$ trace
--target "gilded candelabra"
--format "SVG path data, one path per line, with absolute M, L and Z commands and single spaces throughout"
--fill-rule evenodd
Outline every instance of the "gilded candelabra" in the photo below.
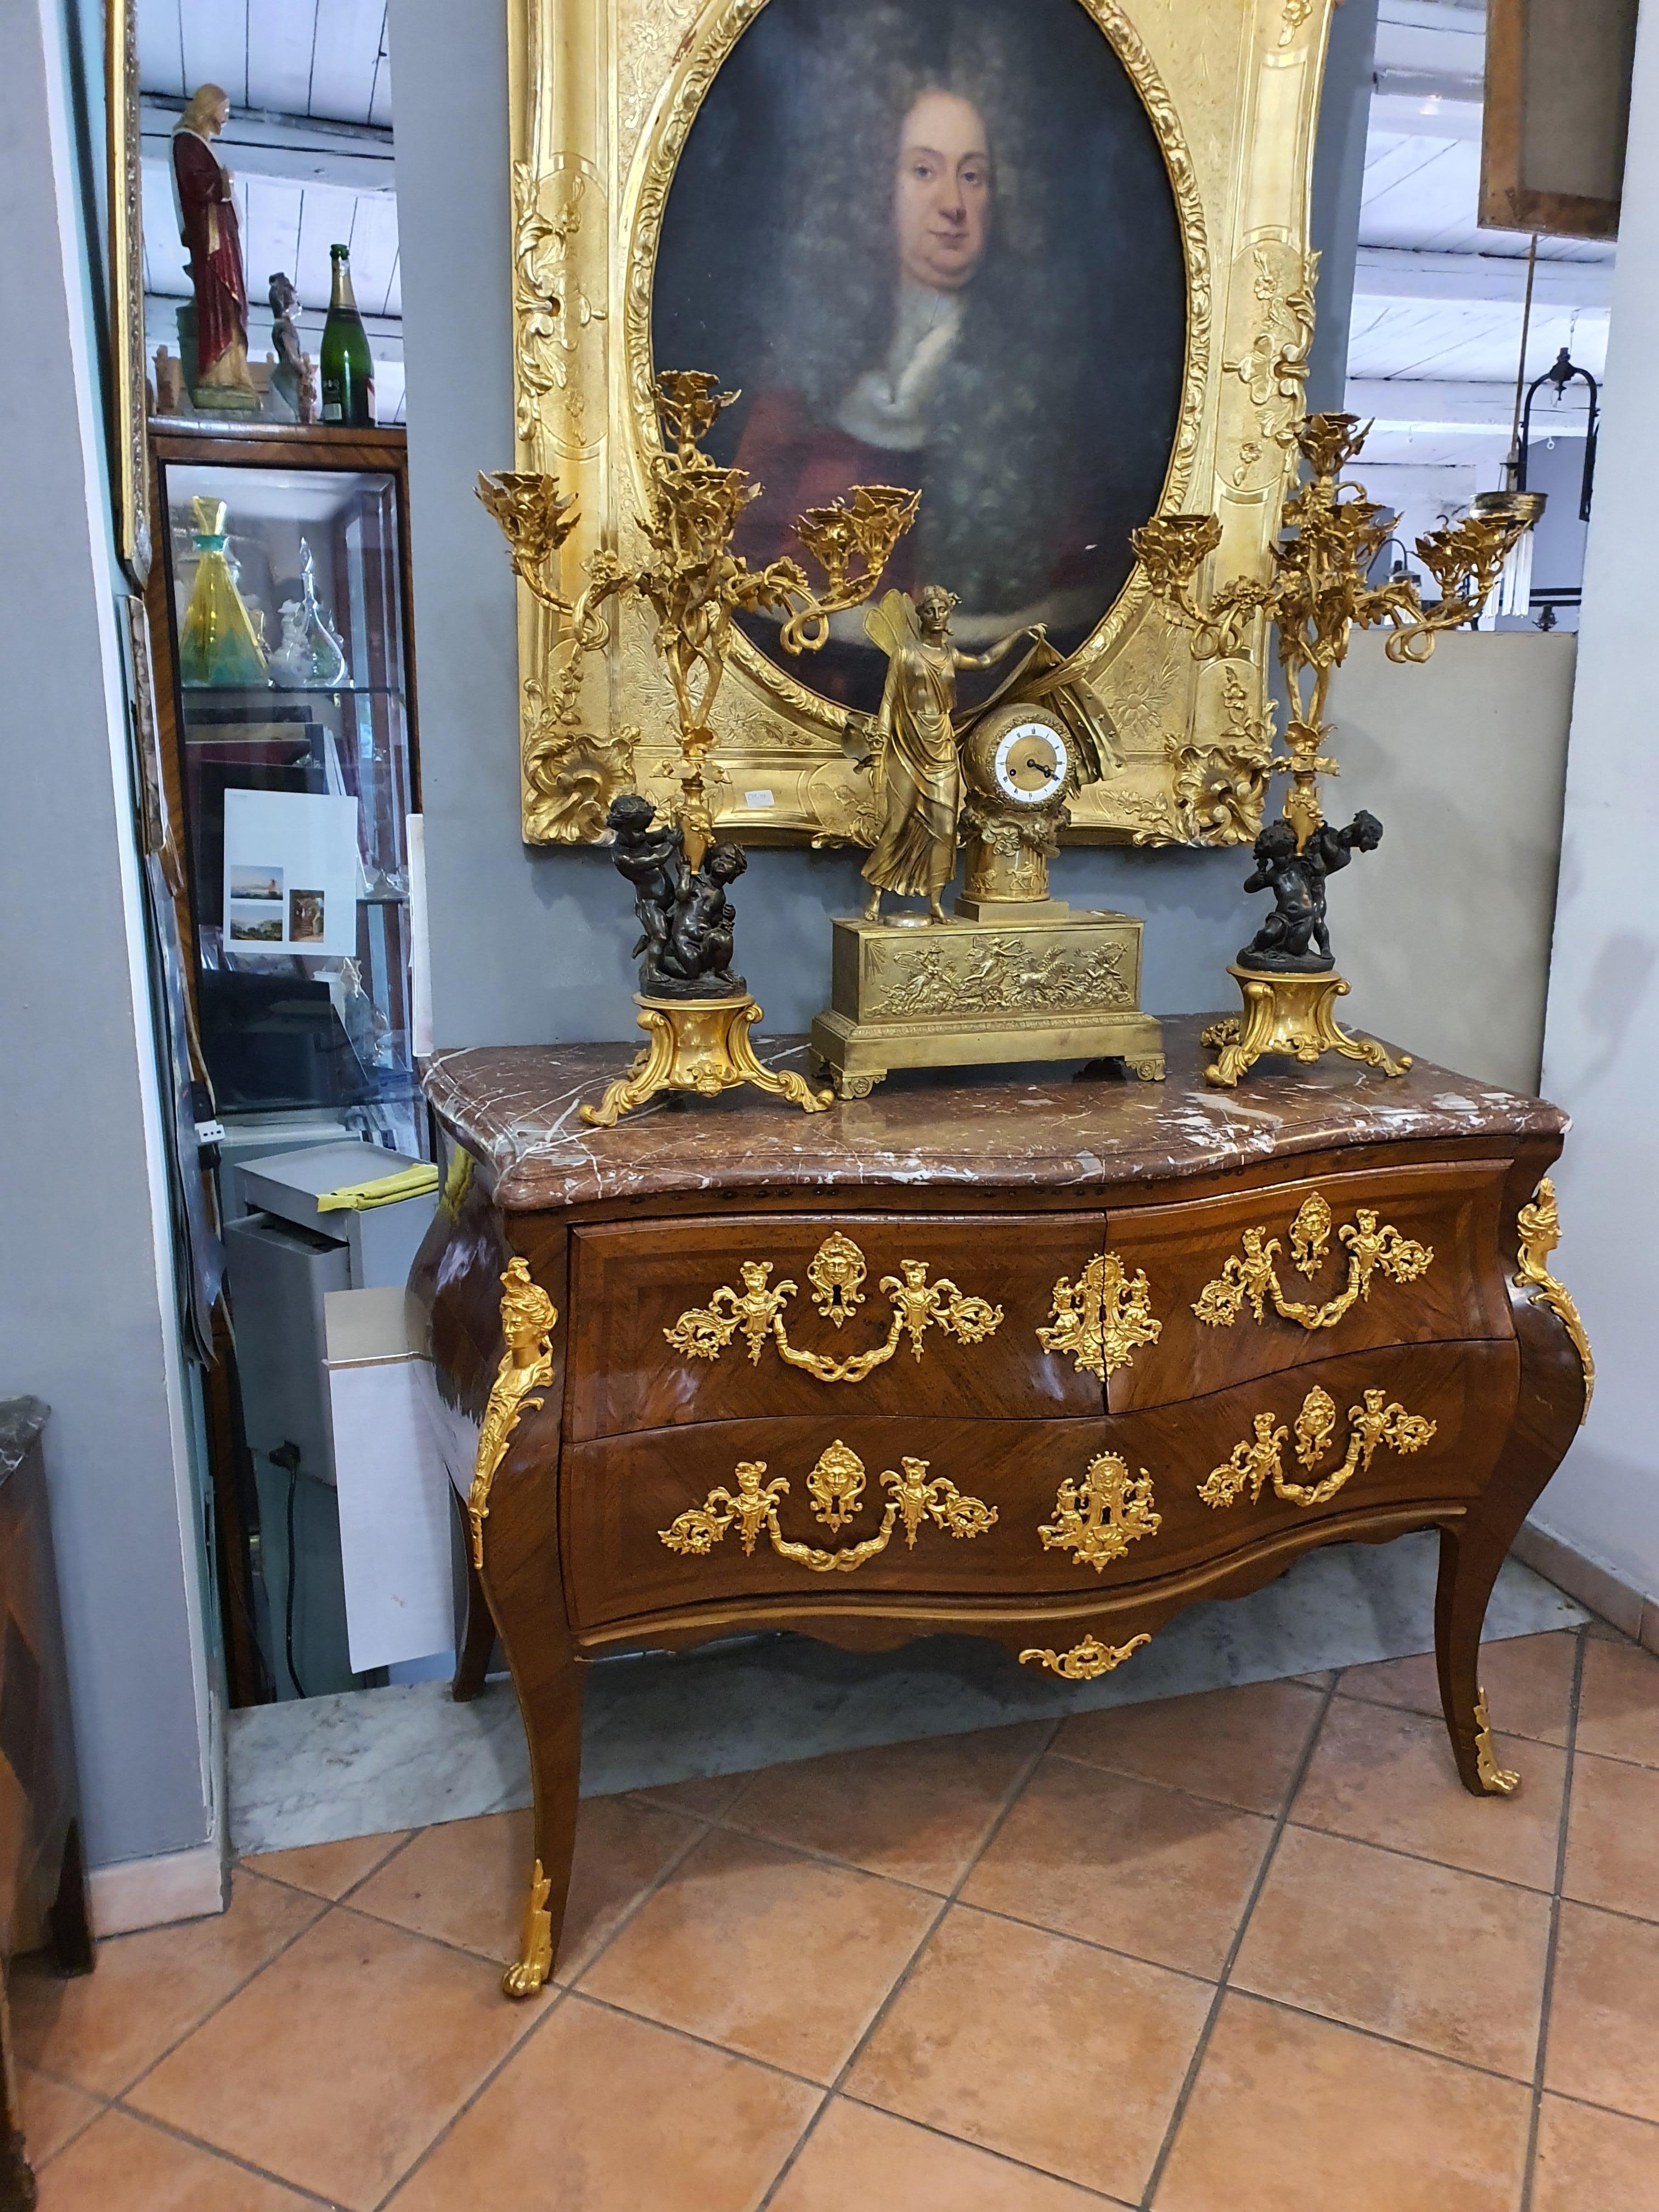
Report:
M 651 1039 L 629 1073 L 582 1115 L 604 1127 L 664 1089 L 708 1095 L 747 1082 L 816 1111 L 831 1102 L 795 1074 L 769 1072 L 756 1059 L 748 1032 L 762 1012 L 731 969 L 732 913 L 724 891 L 744 865 L 740 847 L 715 841 L 704 769 L 715 741 L 711 713 L 724 673 L 736 613 L 777 616 L 781 645 L 791 653 L 819 649 L 829 639 L 830 617 L 867 599 L 918 505 L 916 491 L 885 486 L 854 486 L 845 500 L 809 509 L 794 521 L 794 537 L 825 574 L 820 587 L 790 558 L 753 569 L 731 547 L 742 512 L 763 490 L 743 470 L 717 465 L 700 447 L 720 413 L 737 398 L 707 372 L 663 371 L 656 384 L 664 448 L 652 457 L 647 511 L 638 517 L 649 558 L 633 570 L 607 550 L 589 559 L 585 585 L 573 600 L 558 587 L 557 558 L 577 520 L 574 504 L 546 474 L 480 475 L 477 492 L 505 533 L 514 572 L 562 627 L 549 710 L 554 720 L 574 723 L 586 655 L 607 647 L 611 632 L 600 611 L 609 599 L 633 597 L 650 606 L 672 695 L 680 753 L 680 795 L 672 824 L 653 829 L 649 803 L 627 793 L 611 809 L 614 858 L 635 890 L 643 954 L 639 1021 Z
M 1332 960 L 1325 914 L 1325 878 L 1379 842 L 1382 825 L 1363 810 L 1346 829 L 1328 824 L 1321 803 L 1319 778 L 1337 774 L 1324 714 L 1332 672 L 1343 662 L 1352 630 L 1388 625 L 1387 657 L 1398 663 L 1425 661 L 1439 632 L 1473 622 L 1534 513 L 1524 495 L 1492 495 L 1474 514 L 1416 540 L 1418 554 L 1441 588 L 1438 603 L 1425 606 L 1413 580 L 1398 576 L 1375 586 L 1367 580 L 1395 518 L 1342 473 L 1361 449 L 1368 427 L 1346 413 L 1307 416 L 1293 434 L 1308 471 L 1286 497 L 1271 577 L 1235 579 L 1200 602 L 1194 589 L 1200 568 L 1222 543 L 1221 522 L 1213 514 L 1161 515 L 1133 533 L 1133 544 L 1154 592 L 1191 629 L 1193 650 L 1201 660 L 1247 658 L 1259 647 L 1262 624 L 1273 624 L 1289 704 L 1284 751 L 1273 757 L 1267 772 L 1290 777 L 1280 819 L 1262 828 L 1247 890 L 1272 890 L 1275 911 L 1229 969 L 1240 985 L 1245 1011 L 1206 1030 L 1204 1041 L 1218 1052 L 1207 1079 L 1228 1088 L 1263 1054 L 1286 1054 L 1309 1063 L 1332 1050 L 1398 1076 L 1407 1066 L 1372 1039 L 1348 1036 L 1334 1019 L 1334 1001 L 1350 989 Z

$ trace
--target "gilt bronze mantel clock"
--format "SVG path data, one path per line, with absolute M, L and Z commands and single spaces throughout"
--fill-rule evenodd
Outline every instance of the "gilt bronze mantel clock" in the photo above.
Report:
M 872 774 L 883 826 L 862 872 L 873 889 L 865 915 L 833 922 L 832 1004 L 813 1021 L 810 1049 L 842 1097 L 863 1097 L 895 1067 L 1118 1058 L 1145 1079 L 1161 1079 L 1164 1066 L 1158 1023 L 1139 1011 L 1141 921 L 1121 913 L 1076 911 L 1048 895 L 1048 868 L 1079 789 L 1120 772 L 1111 726 L 1098 697 L 1037 629 L 1005 639 L 978 656 L 956 652 L 950 641 L 951 594 L 935 584 L 913 601 L 894 591 L 865 617 L 866 630 L 890 656 L 882 708 L 868 726 L 854 722 L 848 742 Z M 955 670 L 995 664 L 1028 634 L 1033 641 L 981 710 L 955 712 Z M 888 894 L 927 896 L 927 912 L 882 914 Z M 965 849 L 965 885 L 947 917 L 942 895 L 957 871 L 958 843 Z

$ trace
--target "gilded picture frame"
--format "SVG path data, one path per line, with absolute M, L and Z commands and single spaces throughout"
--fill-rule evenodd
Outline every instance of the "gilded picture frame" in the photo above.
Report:
M 508 0 L 515 468 L 551 473 L 580 505 L 580 522 L 562 551 L 561 588 L 574 598 L 596 554 L 639 558 L 638 513 L 659 436 L 650 386 L 659 368 L 721 368 L 718 362 L 653 360 L 652 305 L 668 203 L 696 118 L 741 38 L 775 0 Z M 1177 216 L 1187 314 L 1173 437 L 1153 511 L 1213 510 L 1223 522 L 1216 580 L 1269 574 L 1312 341 L 1315 260 L 1308 243 L 1309 190 L 1330 0 L 1074 0 L 1127 73 L 1155 136 Z M 1092 841 L 1229 845 L 1255 837 L 1272 746 L 1264 659 L 1200 663 L 1185 632 L 1133 569 L 1072 657 L 1111 717 L 1123 770 L 1076 795 L 1071 836 Z M 607 649 L 590 656 L 574 720 L 559 720 L 545 707 L 568 646 L 551 613 L 519 586 L 523 836 L 529 844 L 595 842 L 611 796 L 631 787 L 667 801 L 676 791 L 668 692 L 653 651 L 648 613 L 629 605 L 617 614 Z M 848 710 L 816 688 L 811 662 L 788 671 L 738 637 L 717 712 L 709 779 L 717 830 L 751 843 L 869 844 L 875 829 L 874 793 L 848 740 Z
M 137 590 L 143 590 L 151 561 L 150 477 L 148 452 L 137 0 L 106 0 L 106 112 L 110 351 L 112 364 L 110 446 L 118 550 L 124 569 Z

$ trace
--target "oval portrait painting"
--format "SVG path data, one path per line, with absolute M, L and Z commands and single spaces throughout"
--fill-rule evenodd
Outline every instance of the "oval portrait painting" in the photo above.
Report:
M 738 547 L 753 564 L 801 553 L 790 528 L 795 514 L 869 482 L 920 489 L 920 516 L 888 567 L 887 581 L 913 592 L 935 583 L 956 594 L 955 641 L 975 653 L 1033 622 L 1069 653 L 1109 610 L 1133 567 L 1127 533 L 1158 508 L 1176 433 L 1184 376 L 1187 281 L 1176 204 L 1158 137 L 1129 76 L 1084 0 L 769 0 L 718 71 L 690 131 L 666 201 L 654 276 L 652 335 L 655 367 L 709 369 L 742 394 L 709 436 L 711 455 L 744 467 L 763 490 L 744 514 Z M 765 622 L 744 624 L 766 657 L 832 700 L 867 712 L 878 702 L 885 665 L 855 611 L 838 617 L 823 653 L 793 661 Z

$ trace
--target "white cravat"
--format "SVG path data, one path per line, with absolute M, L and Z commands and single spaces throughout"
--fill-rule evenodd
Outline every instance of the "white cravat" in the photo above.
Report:
M 894 336 L 884 362 L 861 374 L 835 412 L 835 426 L 853 437 L 878 447 L 904 451 L 921 449 L 928 441 L 927 407 L 937 380 L 958 334 L 964 305 L 963 294 L 938 292 L 906 278 L 901 280 Z

